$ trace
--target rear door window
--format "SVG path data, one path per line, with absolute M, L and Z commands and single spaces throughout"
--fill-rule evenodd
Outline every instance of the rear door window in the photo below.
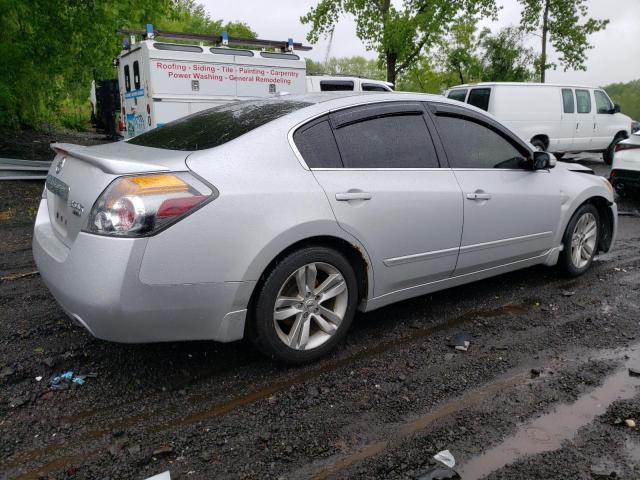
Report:
M 591 103 L 590 92 L 587 90 L 576 89 L 575 91 L 577 107 L 577 112 L 580 114 L 591 113 Z
M 320 91 L 354 91 L 354 81 L 338 80 L 333 80 L 329 81 L 325 80 L 320 82 Z
M 475 106 L 483 110 L 488 111 L 489 103 L 490 99 L 491 89 L 489 88 L 474 88 L 476 89 L 471 89 L 467 103 L 471 105 Z
M 274 100 L 256 100 L 232 103 L 205 110 L 182 118 L 132 138 L 129 143 L 143 146 L 173 150 L 193 151 L 211 148 L 221 145 L 272 121 L 302 108 L 312 105 L 308 102 L 292 100 L 272 99 Z
M 565 113 L 575 113 L 575 108 L 573 91 L 570 89 L 562 89 L 563 111 Z
M 467 93 L 468 89 L 453 89 L 455 90 L 451 90 L 447 96 L 449 99 L 456 100 L 462 102 L 464 102 L 466 98 Z
M 518 169 L 523 167 L 524 157 L 521 152 L 504 137 L 486 126 L 468 119 L 452 116 L 435 116 L 436 127 L 443 144 L 450 165 L 454 168 L 466 168 L 489 169 L 497 168 L 506 169 Z
M 125 65 L 124 67 L 125 87 L 126 92 L 130 92 L 131 90 L 131 84 L 130 69 L 129 65 Z
M 304 126 L 297 130 L 294 135 L 294 142 L 305 162 L 311 168 L 338 168 L 342 167 L 340 156 L 328 119 L 325 118 L 314 122 L 309 126 Z
M 344 167 L 349 168 L 375 169 L 382 168 L 439 168 L 434 145 L 422 114 L 416 113 L 388 112 L 379 117 L 373 108 L 370 117 L 334 127 L 334 134 L 339 147 Z
M 609 114 L 613 110 L 613 106 L 608 96 L 604 92 L 599 90 L 595 90 L 594 93 L 597 111 L 598 114 Z

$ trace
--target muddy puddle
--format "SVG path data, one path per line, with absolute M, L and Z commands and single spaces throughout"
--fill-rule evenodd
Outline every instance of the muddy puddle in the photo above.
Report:
M 640 366 L 640 344 L 618 354 L 621 358 L 627 357 L 621 367 L 604 379 L 602 385 L 582 395 L 573 403 L 560 405 L 553 411 L 520 426 L 517 432 L 499 444 L 461 466 L 458 470 L 463 480 L 475 480 L 483 478 L 489 474 L 524 457 L 561 449 L 563 442 L 572 440 L 579 429 L 589 424 L 598 416 L 602 415 L 614 401 L 631 398 L 636 394 L 640 379 L 629 375 L 628 368 Z M 627 450 L 630 456 L 639 456 L 638 445 L 628 445 Z M 611 352 L 606 352 L 599 358 L 606 359 L 613 357 Z

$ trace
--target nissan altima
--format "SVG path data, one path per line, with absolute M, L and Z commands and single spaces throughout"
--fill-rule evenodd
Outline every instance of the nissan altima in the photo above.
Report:
M 557 265 L 572 277 L 586 272 L 598 252 L 611 249 L 616 233 L 617 212 L 610 183 L 584 167 L 557 162 L 552 155 L 537 150 L 482 110 L 440 97 L 420 94 L 340 93 L 287 96 L 237 102 L 202 111 L 120 143 L 89 147 L 58 143 L 35 223 L 33 253 L 43 280 L 69 317 L 100 339 L 121 342 L 149 342 L 206 339 L 227 342 L 247 337 L 265 354 L 287 363 L 306 363 L 327 354 L 345 336 L 357 310 L 370 311 L 405 299 L 538 264 Z

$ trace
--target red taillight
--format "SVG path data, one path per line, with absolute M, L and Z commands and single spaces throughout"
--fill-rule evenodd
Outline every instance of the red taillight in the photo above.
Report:
M 193 197 L 181 198 L 174 198 L 166 200 L 160 205 L 156 214 L 156 217 L 161 218 L 173 217 L 182 215 L 188 212 L 193 207 L 207 198 L 206 196 L 191 196 Z
M 614 151 L 616 152 L 623 151 L 627 150 L 640 149 L 640 144 L 634 144 L 618 143 L 615 147 Z
M 617 175 L 617 171 L 616 170 L 612 170 L 610 173 L 610 179 L 612 179 Z

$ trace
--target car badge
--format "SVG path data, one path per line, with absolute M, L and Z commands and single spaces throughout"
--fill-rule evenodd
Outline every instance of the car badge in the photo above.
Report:
M 66 159 L 66 157 L 61 157 L 63 158 L 59 159 L 56 165 L 56 169 L 55 170 L 56 174 L 59 174 L 62 170 L 64 166 Z

